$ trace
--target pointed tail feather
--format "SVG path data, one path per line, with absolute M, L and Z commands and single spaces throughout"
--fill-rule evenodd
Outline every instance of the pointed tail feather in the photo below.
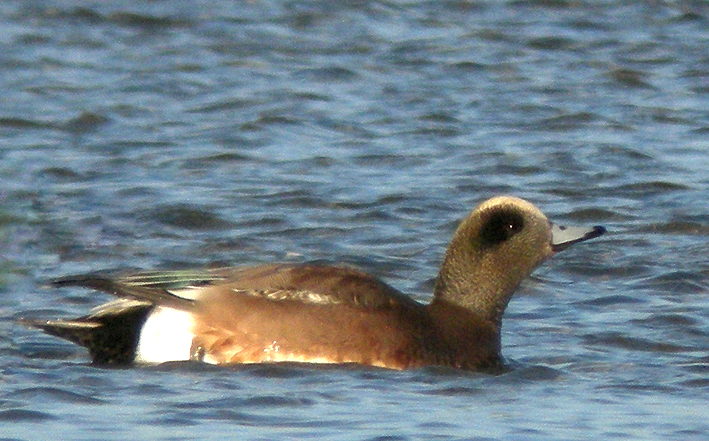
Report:
M 61 287 L 76 286 L 89 288 L 105 292 L 123 298 L 131 298 L 165 306 L 169 306 L 180 309 L 184 309 L 188 308 L 193 304 L 193 300 L 174 295 L 167 290 L 159 286 L 145 286 L 128 282 L 121 279 L 115 279 L 93 275 L 78 275 L 52 280 L 51 285 L 55 287 Z
M 86 316 L 69 320 L 23 320 L 24 324 L 40 329 L 47 333 L 64 339 L 87 348 L 94 364 L 119 366 L 131 364 L 134 360 L 141 328 L 153 305 L 137 302 L 132 307 L 116 309 L 113 313 L 104 311 L 100 314 Z

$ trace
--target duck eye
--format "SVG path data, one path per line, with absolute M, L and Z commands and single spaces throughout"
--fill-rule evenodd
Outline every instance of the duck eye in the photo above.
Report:
M 481 233 L 481 239 L 483 244 L 489 246 L 493 246 L 506 241 L 523 229 L 524 223 L 522 216 L 517 213 L 512 212 L 500 211 L 492 214 L 484 224 Z

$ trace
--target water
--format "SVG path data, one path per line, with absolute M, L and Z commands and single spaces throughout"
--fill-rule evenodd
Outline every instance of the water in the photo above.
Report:
M 0 439 L 242 439 L 433 440 L 706 439 L 709 383 L 709 140 L 709 10 L 704 2 L 545 1 L 323 2 L 140 2 L 7 1 L 0 6 L 0 246 Z M 503 326 L 503 351 L 511 370 L 499 376 L 435 369 L 398 372 L 367 368 L 290 365 L 222 368 L 185 364 L 118 370 L 92 368 L 84 350 L 16 324 L 18 317 L 73 317 L 109 298 L 91 291 L 43 289 L 47 278 L 103 269 L 174 267 L 322 259 L 353 264 L 374 273 L 421 301 L 428 301 L 439 262 L 456 223 L 479 201 L 505 192 L 533 200 L 552 220 L 575 225 L 605 224 L 610 234 L 559 254 L 525 282 L 510 304 Z

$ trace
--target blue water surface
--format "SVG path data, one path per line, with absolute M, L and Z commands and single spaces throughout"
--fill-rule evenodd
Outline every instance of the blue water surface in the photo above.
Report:
M 237 439 L 250 440 L 706 440 L 709 435 L 709 109 L 709 9 L 704 1 L 497 1 L 129 1 L 95 2 L 10 0 L 0 6 L 0 439 L 149 440 Z M 434 368 L 401 372 L 350 366 L 269 365 L 222 368 L 185 363 L 127 369 L 92 368 L 85 350 L 20 325 L 19 318 L 74 317 L 109 299 L 107 295 L 79 289 L 48 290 L 43 283 L 53 277 L 107 269 L 200 267 L 216 262 L 235 265 L 320 259 L 355 265 L 380 277 L 420 301 L 428 301 L 443 252 L 458 221 L 480 201 L 497 194 L 512 194 L 532 200 L 555 222 L 574 225 L 606 225 L 608 235 L 558 254 L 524 282 L 505 313 L 502 348 L 510 369 L 501 376 Z

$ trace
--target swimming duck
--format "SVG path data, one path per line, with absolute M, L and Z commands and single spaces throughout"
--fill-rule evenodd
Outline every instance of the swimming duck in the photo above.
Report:
M 605 227 L 561 227 L 549 222 L 540 210 L 521 198 L 502 196 L 487 200 L 474 209 L 459 225 L 447 250 L 429 304 L 419 303 L 377 278 L 357 269 L 316 264 L 278 264 L 250 267 L 220 268 L 191 271 L 147 271 L 111 276 L 91 274 L 63 278 L 52 281 L 55 287 L 80 286 L 110 293 L 119 298 L 94 309 L 88 315 L 71 320 L 29 320 L 25 323 L 87 348 L 94 365 L 154 364 L 171 361 L 190 360 L 220 365 L 275 362 L 352 363 L 395 369 L 403 369 L 437 365 L 469 370 L 492 369 L 502 367 L 500 340 L 501 320 L 507 304 L 520 282 L 549 257 L 573 244 L 604 235 Z

